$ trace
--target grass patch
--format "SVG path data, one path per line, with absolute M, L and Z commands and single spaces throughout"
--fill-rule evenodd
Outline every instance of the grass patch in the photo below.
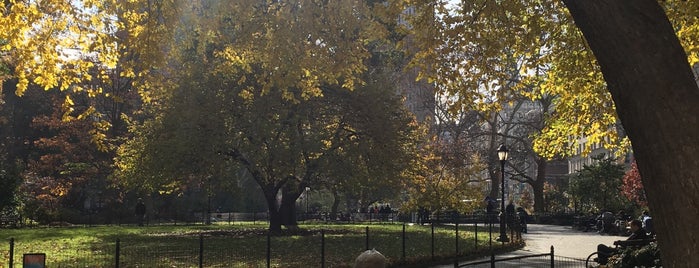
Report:
M 22 253 L 46 253 L 48 267 L 115 267 L 117 240 L 119 240 L 119 267 L 199 267 L 200 245 L 202 245 L 203 267 L 265 267 L 267 263 L 267 225 L 238 223 L 234 225 L 225 224 L 177 226 L 169 225 L 141 227 L 127 226 L 67 227 L 44 228 L 6 229 L 0 233 L 0 237 L 5 243 L 0 252 L 0 267 L 9 264 L 9 240 L 14 237 L 14 267 L 21 267 Z M 434 227 L 434 250 L 432 246 L 432 230 L 431 226 L 406 225 L 404 238 L 402 225 L 391 224 L 387 225 L 369 225 L 369 248 L 375 248 L 387 257 L 391 266 L 402 266 L 443 261 L 456 256 L 481 256 L 488 248 L 488 233 L 486 228 L 479 227 L 477 238 L 473 225 L 459 227 L 458 252 L 454 226 Z M 270 261 L 272 267 L 315 267 L 320 265 L 324 257 L 325 267 L 351 267 L 356 256 L 366 249 L 366 225 L 342 225 L 306 224 L 298 232 L 270 236 Z M 506 247 L 497 242 L 492 244 L 498 250 Z

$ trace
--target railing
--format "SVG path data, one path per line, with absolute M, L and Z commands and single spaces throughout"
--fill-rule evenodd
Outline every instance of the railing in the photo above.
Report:
M 521 267 L 536 268 L 540 267 L 543 268 L 548 267 L 552 268 L 556 267 L 571 268 L 586 267 L 585 260 L 554 255 L 554 248 L 552 245 L 549 253 L 525 255 L 496 259 L 495 253 L 491 253 L 489 260 L 478 261 L 461 264 L 455 263 L 454 267 L 465 268 L 465 267 L 472 268 L 484 268 L 488 267 L 493 268 L 497 266 L 502 267 Z

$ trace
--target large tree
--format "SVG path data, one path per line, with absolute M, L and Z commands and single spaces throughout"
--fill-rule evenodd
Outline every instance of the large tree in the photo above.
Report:
M 586 1 L 564 0 L 567 6 L 598 60 L 617 108 L 619 116 L 632 142 L 635 156 L 647 193 L 649 204 L 655 215 L 656 227 L 664 267 L 692 267 L 699 262 L 699 255 L 695 254 L 699 248 L 696 227 L 699 223 L 699 160 L 696 156 L 699 151 L 699 90 L 684 50 L 663 8 L 655 0 L 619 1 Z M 697 2 L 688 7 L 696 19 Z
M 418 10 L 417 19 L 413 21 L 424 56 L 419 61 L 436 69 L 434 79 L 454 86 L 444 87 L 445 91 L 463 99 L 457 106 L 483 103 L 483 96 L 506 96 L 507 81 L 501 73 L 508 61 L 498 60 L 513 57 L 522 61 L 526 67 L 520 73 L 522 81 L 541 81 L 539 90 L 532 91 L 531 98 L 537 98 L 543 94 L 553 94 L 559 97 L 543 131 L 535 140 L 534 147 L 542 156 L 551 157 L 557 154 L 570 154 L 576 138 L 587 137 L 586 152 L 593 146 L 601 143 L 610 148 L 622 148 L 628 144 L 619 137 L 615 124 L 620 120 L 632 141 L 652 209 L 661 217 L 660 245 L 671 266 L 680 266 L 680 259 L 685 263 L 697 263 L 696 256 L 689 255 L 698 247 L 692 227 L 697 224 L 697 207 L 695 203 L 697 191 L 696 174 L 697 160 L 692 157 L 696 152 L 697 128 L 697 86 L 688 63 L 696 64 L 699 47 L 695 45 L 697 30 L 697 1 L 662 1 L 664 9 L 655 0 L 633 1 L 463 1 L 453 13 L 443 1 L 410 1 Z
M 389 74 L 366 67 L 370 54 L 367 44 L 381 36 L 382 28 L 373 12 L 388 9 L 380 4 L 371 9 L 368 2 L 346 2 L 282 1 L 263 3 L 256 1 L 182 3 L 172 6 L 164 5 L 152 11 L 174 21 L 172 27 L 162 32 L 150 29 L 155 34 L 172 37 L 171 44 L 153 43 L 153 47 L 170 51 L 165 60 L 142 55 L 163 68 L 149 71 L 152 76 L 135 79 L 149 84 L 150 95 L 145 111 L 153 116 L 134 129 L 142 137 L 129 142 L 122 150 L 122 177 L 134 182 L 146 182 L 146 189 L 157 190 L 163 186 L 176 186 L 185 179 L 201 180 L 210 176 L 212 168 L 234 164 L 243 169 L 256 181 L 265 197 L 270 215 L 270 230 L 279 231 L 282 225 L 295 227 L 295 202 L 307 186 L 328 185 L 342 185 L 335 182 L 355 175 L 369 182 L 362 185 L 385 185 L 400 177 L 400 170 L 405 168 L 401 161 L 414 143 L 406 138 L 411 132 L 411 119 L 401 107 Z M 138 22 L 160 24 L 160 20 L 153 18 Z M 148 38 L 133 31 L 128 38 Z M 191 163 L 187 165 L 173 165 L 168 163 Z M 170 18 L 177 11 L 177 20 Z M 384 183 L 374 183 L 378 178 Z
M 697 128 L 687 127 L 696 125 L 697 87 L 687 60 L 697 63 L 697 1 L 663 1 L 665 12 L 655 0 L 629 2 L 617 1 L 553 1 L 463 1 L 453 13 L 443 2 L 423 1 L 411 2 L 419 8 L 416 31 L 423 34 L 424 62 L 437 69 L 435 80 L 454 84 L 444 90 L 461 97 L 464 103 L 481 103 L 484 95 L 502 96 L 507 82 L 502 74 L 504 59 L 514 56 L 527 66 L 520 73 L 522 81 L 541 81 L 539 90 L 532 91 L 531 97 L 537 98 L 543 94 L 553 94 L 559 97 L 543 131 L 535 140 L 534 147 L 542 156 L 570 155 L 575 139 L 587 136 L 586 152 L 599 143 L 611 148 L 626 145 L 616 129 L 617 115 L 631 139 L 645 185 L 651 189 L 648 193 L 651 209 L 661 211 L 665 231 L 658 232 L 663 253 L 674 267 L 681 260 L 696 263 L 689 255 L 698 245 L 681 234 L 691 233 L 698 217 L 694 201 L 696 197 L 696 160 L 690 156 L 696 151 Z M 681 198 L 664 198 L 669 192 L 680 193 Z M 669 228 L 674 225 L 681 228 L 671 233 Z M 680 207 L 693 208 L 680 214 Z M 452 51 L 464 51 L 458 55 Z M 680 218 L 671 215 L 687 215 Z
M 547 169 L 550 159 L 542 154 L 534 150 L 534 137 L 540 135 L 545 126 L 545 119 L 553 113 L 553 103 L 556 98 L 552 96 L 542 96 L 533 101 L 523 97 L 516 98 L 508 113 L 504 116 L 502 122 L 503 136 L 508 145 L 510 151 L 508 163 L 510 170 L 511 179 L 528 184 L 532 187 L 534 200 L 534 211 L 540 213 L 545 211 L 544 196 L 544 187 L 547 177 Z

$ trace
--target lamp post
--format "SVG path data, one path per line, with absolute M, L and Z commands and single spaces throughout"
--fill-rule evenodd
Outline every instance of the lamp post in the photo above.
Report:
M 306 194 L 305 198 L 306 196 L 306 215 L 308 218 L 309 214 L 308 214 L 309 212 L 309 197 L 310 199 L 309 193 L 310 195 L 309 191 L 312 189 L 309 187 L 305 187 Z
M 506 224 L 506 219 L 507 215 L 505 213 L 505 201 L 504 203 L 505 195 L 505 188 L 504 190 L 505 184 L 504 185 L 505 177 L 505 165 L 507 160 L 508 154 L 508 150 L 504 144 L 501 144 L 497 151 L 498 155 L 501 165 L 501 199 L 500 222 L 500 236 L 497 240 L 504 243 L 509 241 L 508 237 L 507 237 L 505 228 Z

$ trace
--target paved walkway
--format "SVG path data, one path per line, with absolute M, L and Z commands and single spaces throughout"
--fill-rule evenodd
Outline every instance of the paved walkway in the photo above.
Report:
M 574 230 L 569 226 L 542 225 L 530 224 L 528 227 L 528 233 L 523 235 L 526 244 L 523 249 L 496 256 L 496 259 L 519 256 L 549 253 L 552 245 L 554 248 L 554 256 L 561 257 L 584 260 L 591 253 L 595 251 L 598 244 L 606 244 L 611 246 L 614 241 L 626 239 L 621 236 L 600 235 L 595 232 L 583 232 Z M 546 263 L 546 257 L 528 264 L 521 260 L 511 263 L 497 263 L 495 267 L 543 267 L 541 263 Z M 453 267 L 453 265 L 433 266 L 433 268 L 442 268 Z M 482 267 L 490 267 L 488 264 Z M 498 236 L 494 234 L 493 238 Z
M 626 239 L 622 236 L 601 235 L 594 232 L 583 232 L 574 230 L 569 226 L 537 225 L 528 225 L 529 233 L 523 235 L 526 245 L 522 250 L 518 250 L 525 254 L 529 254 L 546 253 L 550 252 L 550 247 L 554 246 L 554 255 L 558 256 L 581 259 L 587 258 L 589 254 L 595 251 L 598 244 L 602 244 L 613 245 L 613 241 Z

